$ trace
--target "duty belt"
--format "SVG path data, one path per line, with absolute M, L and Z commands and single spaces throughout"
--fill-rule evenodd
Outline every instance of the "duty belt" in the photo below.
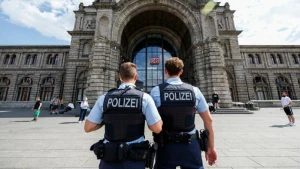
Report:
M 164 144 L 172 142 L 175 143 L 186 143 L 190 144 L 192 138 L 197 138 L 197 134 L 190 134 L 182 132 L 173 132 L 163 131 L 159 134 L 157 134 L 153 133 L 154 138 L 154 142 L 158 143 L 161 147 Z

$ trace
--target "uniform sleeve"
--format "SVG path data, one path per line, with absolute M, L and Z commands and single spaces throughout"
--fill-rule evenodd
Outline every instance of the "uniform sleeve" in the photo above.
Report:
M 146 93 L 144 93 L 143 98 L 142 109 L 143 113 L 145 116 L 148 126 L 150 126 L 156 123 L 161 120 L 161 118 L 156 107 L 154 102 L 150 95 Z
M 193 88 L 195 93 L 196 99 L 196 105 L 198 113 L 201 113 L 207 111 L 209 108 L 207 103 L 203 95 L 199 89 L 200 88 L 194 87 Z
M 155 103 L 156 107 L 160 107 L 161 105 L 160 94 L 159 87 L 157 86 L 152 89 L 150 94 Z
M 105 96 L 106 95 L 102 95 L 96 102 L 89 115 L 88 118 L 89 121 L 95 124 L 101 124 L 101 123 L 103 120 L 103 104 Z

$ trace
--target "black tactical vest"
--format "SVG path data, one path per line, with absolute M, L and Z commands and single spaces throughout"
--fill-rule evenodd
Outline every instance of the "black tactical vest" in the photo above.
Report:
M 112 91 L 108 92 L 105 98 L 103 107 L 104 111 L 103 115 L 105 126 L 105 139 L 114 142 L 125 142 L 132 141 L 139 138 L 144 135 L 145 118 L 142 112 L 142 106 L 143 92 L 133 88 L 129 87 L 125 89 L 119 89 Z
M 188 132 L 192 131 L 195 127 L 195 122 L 194 124 L 195 119 L 196 107 L 195 109 L 196 99 L 195 94 L 192 86 L 188 84 L 184 83 L 179 85 L 173 85 L 166 83 L 159 85 L 160 92 L 161 106 L 157 108 L 162 118 L 163 124 L 163 129 L 168 131 L 183 132 Z

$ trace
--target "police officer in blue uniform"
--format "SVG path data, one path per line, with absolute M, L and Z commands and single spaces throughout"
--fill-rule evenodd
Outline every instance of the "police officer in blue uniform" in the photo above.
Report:
M 214 134 L 211 115 L 208 109 L 208 106 L 200 90 L 196 87 L 181 81 L 180 76 L 183 72 L 183 68 L 184 66 L 183 61 L 176 57 L 174 57 L 167 60 L 165 64 L 165 73 L 167 78 L 167 82 L 153 88 L 150 95 L 151 95 L 156 105 L 164 123 L 162 132 L 158 135 L 154 133 L 154 141 L 160 144 L 157 152 L 155 168 L 158 169 L 176 169 L 176 166 L 180 166 L 183 169 L 203 169 L 203 165 L 201 157 L 201 150 L 199 142 L 199 137 L 195 134 L 199 132 L 195 129 L 195 114 L 198 112 L 200 116 L 203 120 L 205 129 L 209 131 L 208 149 L 206 152 L 206 159 L 210 165 L 214 165 L 217 159 L 217 154 L 214 147 Z
M 162 121 L 154 102 L 149 94 L 143 92 L 137 89 L 134 84 L 138 78 L 136 65 L 132 63 L 129 62 L 121 64 L 119 77 L 122 82 L 118 89 L 112 90 L 98 99 L 89 115 L 84 128 L 86 132 L 91 132 L 99 129 L 103 126 L 105 126 L 105 139 L 94 145 L 90 148 L 100 152 L 95 153 L 101 160 L 99 167 L 99 169 L 145 169 L 145 154 L 142 150 L 142 147 L 148 147 L 149 142 L 145 141 L 144 133 L 145 119 L 149 129 L 155 133 L 160 133 L 162 129 Z M 99 146 L 96 148 L 92 147 L 94 146 Z

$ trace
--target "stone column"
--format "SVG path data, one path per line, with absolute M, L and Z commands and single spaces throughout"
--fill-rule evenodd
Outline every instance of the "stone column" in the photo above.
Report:
M 94 41 L 93 56 L 89 66 L 89 71 L 88 82 L 87 95 L 89 98 L 89 102 L 92 106 L 100 96 L 109 90 L 117 87 L 117 74 L 119 69 L 120 61 L 118 48 L 115 44 L 103 37 L 101 37 Z
M 235 64 L 234 68 L 235 78 L 237 79 L 235 79 L 238 95 L 238 100 L 241 102 L 248 102 L 249 100 L 249 95 L 251 100 L 255 98 L 251 97 L 252 96 L 254 95 L 252 78 L 250 74 L 246 75 L 243 66 L 242 62 L 241 60 L 240 64 Z
M 15 101 L 14 98 L 14 93 L 17 93 L 17 88 L 16 84 L 18 79 L 17 78 L 17 74 L 12 74 L 14 75 L 10 76 L 10 86 L 7 94 L 7 98 L 6 101 Z
M 293 94 L 294 98 L 292 99 L 296 100 L 299 100 L 300 96 L 300 87 L 298 81 L 298 77 L 296 73 L 291 73 L 291 78 L 292 88 L 294 89 L 294 93 Z
M 225 70 L 225 63 L 224 59 L 221 55 L 221 48 L 220 43 L 218 38 L 214 37 L 202 42 L 201 42 L 199 47 L 200 49 L 196 50 L 195 56 L 196 64 L 195 66 L 196 72 L 195 76 L 196 80 L 196 84 L 200 84 L 200 88 L 204 91 L 203 93 L 206 99 L 212 99 L 211 96 L 214 90 L 219 96 L 221 101 L 220 106 L 223 107 L 232 107 L 232 101 L 230 96 L 228 80 L 227 79 L 227 74 Z
M 273 73 L 269 72 L 268 74 L 270 86 L 270 90 L 272 91 L 270 91 L 272 95 L 272 98 L 270 99 L 274 100 L 278 100 L 279 98 L 277 90 L 276 81 L 275 83 L 276 77 Z

